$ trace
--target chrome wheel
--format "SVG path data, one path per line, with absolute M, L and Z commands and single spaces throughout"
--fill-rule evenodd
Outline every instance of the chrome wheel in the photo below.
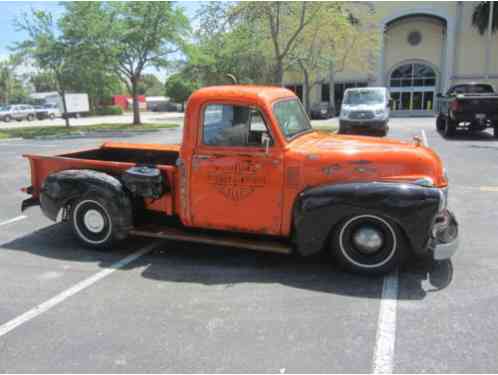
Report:
M 340 259 L 351 267 L 358 269 L 376 271 L 395 261 L 395 256 L 398 249 L 398 238 L 397 233 L 392 224 L 387 220 L 375 215 L 364 214 L 352 217 L 345 221 L 340 228 L 337 239 L 338 254 Z
M 353 243 L 358 250 L 362 253 L 367 254 L 372 254 L 379 250 L 382 246 L 384 241 L 382 232 L 374 227 L 366 225 L 361 227 L 357 229 L 353 235 Z
M 102 204 L 95 200 L 86 199 L 78 202 L 74 208 L 72 214 L 72 219 L 73 227 L 78 237 L 86 243 L 92 245 L 100 245 L 105 243 L 110 239 L 112 232 L 112 222 L 106 209 Z
M 104 229 L 105 225 L 105 220 L 103 216 L 99 211 L 92 209 L 90 209 L 84 214 L 83 219 L 85 225 L 87 229 L 93 233 L 98 233 L 102 231 Z

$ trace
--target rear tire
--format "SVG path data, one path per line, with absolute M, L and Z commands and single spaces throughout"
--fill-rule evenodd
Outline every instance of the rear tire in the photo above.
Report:
M 75 201 L 72 205 L 70 220 L 73 232 L 80 242 L 89 247 L 100 250 L 107 250 L 111 249 L 113 243 L 116 242 L 116 233 L 120 222 L 119 217 L 120 213 L 111 205 L 109 204 L 107 199 L 96 193 L 89 193 Z
M 439 132 L 443 131 L 445 126 L 445 122 L 444 118 L 440 115 L 438 115 L 436 119 L 436 128 Z
M 49 114 L 49 118 L 50 120 L 54 120 L 55 118 L 55 114 Z
M 27 121 L 33 121 L 34 119 L 34 115 L 30 114 L 27 116 Z
M 444 137 L 449 138 L 455 135 L 456 129 L 456 123 L 452 120 L 450 120 L 447 116 L 445 120 L 444 133 Z
M 402 234 L 395 223 L 388 219 L 377 215 L 369 214 L 360 214 L 345 219 L 336 229 L 332 238 L 331 247 L 332 253 L 341 267 L 359 273 L 369 275 L 381 275 L 389 272 L 397 266 L 402 264 L 405 257 L 405 242 Z
M 6 115 L 4 118 L 4 122 L 8 122 L 7 123 L 11 121 L 12 119 L 13 118 L 9 115 Z

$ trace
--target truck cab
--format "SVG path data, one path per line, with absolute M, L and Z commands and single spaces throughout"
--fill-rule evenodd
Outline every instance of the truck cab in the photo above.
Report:
M 274 87 L 248 86 L 220 86 L 200 89 L 190 97 L 187 104 L 181 145 L 145 145 L 108 143 L 97 149 L 55 156 L 25 155 L 31 162 L 32 185 L 25 190 L 33 196 L 23 203 L 23 209 L 38 204 L 50 219 L 67 221 L 82 242 L 93 247 L 108 249 L 116 242 L 132 235 L 216 244 L 283 253 L 296 252 L 304 256 L 324 251 L 331 252 L 338 262 L 349 269 L 365 273 L 383 273 L 400 264 L 408 254 L 430 255 L 437 259 L 448 258 L 456 251 L 458 240 L 456 219 L 447 207 L 448 184 L 442 162 L 433 151 L 417 142 L 407 142 L 358 136 L 335 135 L 314 130 L 298 98 L 290 90 Z

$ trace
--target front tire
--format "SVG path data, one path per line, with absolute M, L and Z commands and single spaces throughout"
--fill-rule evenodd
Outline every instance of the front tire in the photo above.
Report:
M 13 118 L 9 115 L 6 115 L 4 118 L 4 122 L 9 123 L 12 119 Z
M 30 113 L 27 117 L 27 121 L 33 121 L 35 118 L 35 116 L 31 114 Z
M 101 250 L 106 250 L 110 249 L 115 241 L 116 226 L 119 221 L 118 214 L 106 200 L 98 194 L 92 193 L 85 196 L 79 199 L 72 205 L 72 209 L 70 217 L 73 232 L 80 242 L 82 242 L 85 246 Z
M 369 214 L 362 214 L 350 217 L 344 220 L 335 230 L 331 245 L 331 249 L 335 258 L 341 266 L 355 272 L 370 275 L 378 275 L 387 273 L 402 263 L 404 251 L 405 251 L 403 237 L 396 224 L 390 220 L 377 215 Z

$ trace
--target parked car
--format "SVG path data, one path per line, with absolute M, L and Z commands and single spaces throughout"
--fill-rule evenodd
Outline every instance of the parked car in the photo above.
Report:
M 487 128 L 493 128 L 493 136 L 498 139 L 498 95 L 495 91 L 492 85 L 483 83 L 469 83 L 467 84 L 460 84 L 453 86 L 447 91 L 446 95 L 438 94 L 438 115 L 436 121 L 436 126 L 437 130 L 443 132 L 445 137 L 452 137 L 458 129 L 463 129 L 470 132 L 481 131 Z
M 316 104 L 311 108 L 310 113 L 310 117 L 313 119 L 327 119 L 333 117 L 335 112 L 333 106 L 329 103 L 325 102 L 321 102 L 321 103 Z
M 36 114 L 37 119 L 41 120 L 46 119 L 50 119 L 52 120 L 56 118 L 61 116 L 61 112 L 56 104 L 47 104 L 45 105 L 40 105 L 34 106 Z
M 430 256 L 437 260 L 449 259 L 458 248 L 458 224 L 447 206 L 448 182 L 442 161 L 432 150 L 417 142 L 412 143 L 393 140 L 376 140 L 366 137 L 344 137 L 314 130 L 299 100 L 293 92 L 284 88 L 230 85 L 204 88 L 193 93 L 187 104 L 182 145 L 107 143 L 98 148 L 53 156 L 27 155 L 31 168 L 31 186 L 22 189 L 32 196 L 22 202 L 22 210 L 38 204 L 46 216 L 53 220 L 65 220 L 72 228 L 75 236 L 85 245 L 99 249 L 109 249 L 130 235 L 205 243 L 287 254 L 296 253 L 305 256 L 328 250 L 341 265 L 358 272 L 376 274 L 388 272 L 407 259 L 406 255 Z
M 390 115 L 390 96 L 386 87 L 365 87 L 363 88 L 350 88 L 345 91 L 340 113 L 339 128 L 339 133 L 345 134 L 347 133 L 365 134 L 375 133 L 385 137 L 388 131 L 388 123 Z
M 0 119 L 5 122 L 9 122 L 14 119 L 18 121 L 26 120 L 31 121 L 36 118 L 36 112 L 33 106 L 21 104 L 16 105 L 8 105 L 3 108 L 0 112 Z

